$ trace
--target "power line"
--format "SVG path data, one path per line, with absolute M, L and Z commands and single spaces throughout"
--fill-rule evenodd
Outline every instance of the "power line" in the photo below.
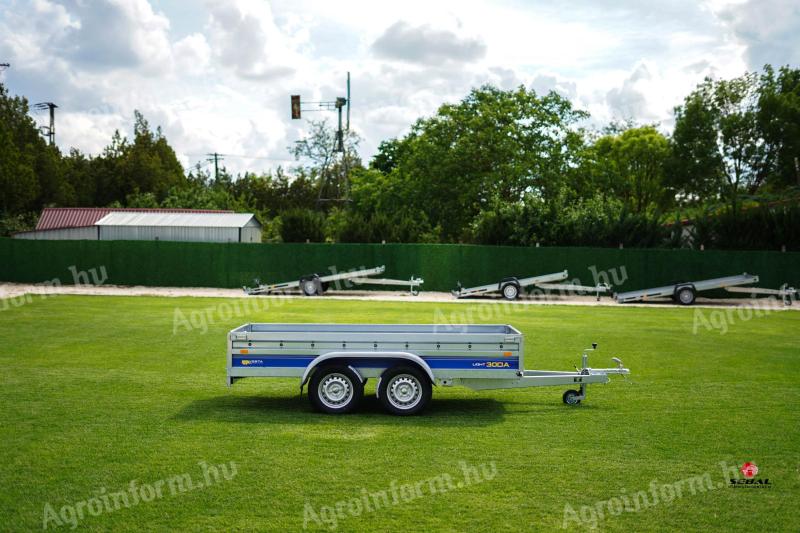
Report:
M 284 158 L 278 158 L 262 156 L 256 156 L 242 155 L 223 153 L 218 153 L 219 156 L 234 158 L 250 159 L 254 159 L 276 161 L 295 161 L 294 159 Z M 188 153 L 184 155 L 191 157 L 204 157 L 214 155 L 209 153 L 201 154 Z
M 245 155 L 227 154 L 223 154 L 228 157 L 248 159 L 270 160 L 275 161 L 294 161 L 294 159 L 284 158 L 277 158 L 262 156 L 251 156 Z

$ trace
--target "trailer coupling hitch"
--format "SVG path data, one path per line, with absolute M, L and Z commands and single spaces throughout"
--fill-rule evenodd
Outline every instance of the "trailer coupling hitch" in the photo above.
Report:
M 624 365 L 621 359 L 617 357 L 612 357 L 612 361 L 616 364 L 618 369 L 620 370 L 624 369 Z M 622 372 L 620 373 L 622 376 L 624 381 L 631 383 L 630 382 L 630 381 L 627 374 Z

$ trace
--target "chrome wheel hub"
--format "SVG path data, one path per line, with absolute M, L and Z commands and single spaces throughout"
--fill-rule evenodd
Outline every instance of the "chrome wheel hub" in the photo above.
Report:
M 322 379 L 318 387 L 318 395 L 322 403 L 330 408 L 341 408 L 349 403 L 353 396 L 353 387 L 349 378 L 343 374 L 335 373 L 326 376 Z
M 410 409 L 417 405 L 421 399 L 422 395 L 422 387 L 416 377 L 408 374 L 401 374 L 392 378 L 387 388 L 389 402 L 395 407 L 399 409 Z

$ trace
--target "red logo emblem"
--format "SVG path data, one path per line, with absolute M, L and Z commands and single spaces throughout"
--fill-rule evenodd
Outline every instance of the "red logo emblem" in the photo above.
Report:
M 750 462 L 745 462 L 740 469 L 741 473 L 743 474 L 745 478 L 752 479 L 757 475 L 758 471 L 758 467 L 754 463 Z

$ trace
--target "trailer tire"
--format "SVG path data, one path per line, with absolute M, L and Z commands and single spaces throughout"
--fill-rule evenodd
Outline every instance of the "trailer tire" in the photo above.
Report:
M 675 300 L 681 305 L 692 305 L 695 301 L 696 295 L 695 290 L 691 287 L 682 287 L 677 290 L 675 294 Z
M 430 401 L 432 394 L 432 386 L 429 378 L 423 371 L 416 367 L 403 365 L 390 368 L 383 372 L 380 379 L 378 392 L 379 400 L 385 410 L 391 414 L 403 416 L 413 415 L 422 411 Z
M 302 291 L 305 296 L 313 296 L 319 294 L 321 288 L 318 276 L 314 276 L 301 278 L 299 281 L 300 285 Z
M 312 374 L 309 384 L 308 395 L 314 409 L 320 412 L 328 414 L 340 414 L 349 413 L 355 410 L 363 399 L 364 389 L 362 381 L 354 371 L 345 365 L 329 365 L 318 369 Z
M 501 292 L 504 298 L 511 301 L 516 300 L 520 292 L 520 288 L 518 284 L 514 282 L 509 282 L 502 285 Z
M 568 390 L 563 393 L 562 400 L 564 404 L 571 405 L 578 405 L 581 401 L 579 392 L 575 390 Z

